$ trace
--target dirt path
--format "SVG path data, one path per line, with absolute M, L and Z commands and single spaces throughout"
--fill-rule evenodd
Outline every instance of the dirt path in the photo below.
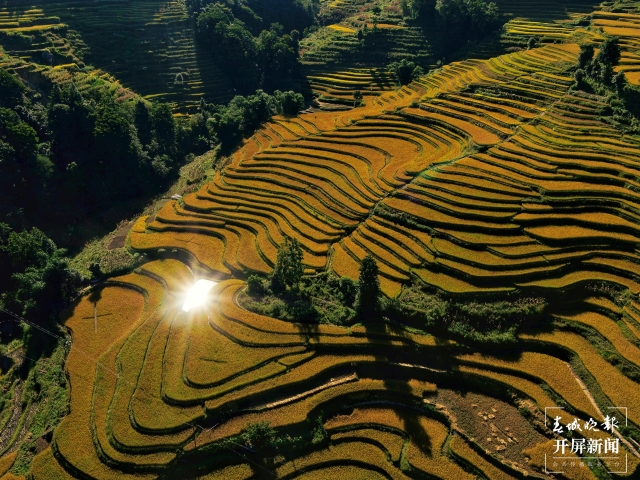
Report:
M 595 401 L 594 397 L 592 395 L 585 384 L 575 372 L 570 364 L 566 363 L 567 366 L 572 375 L 596 410 L 604 419 L 605 416 L 600 409 Z M 622 443 L 637 457 L 640 458 L 640 454 L 631 443 L 620 434 L 618 430 L 614 429 L 613 430 L 614 435 L 619 438 Z
M 357 380 L 357 375 L 354 373 L 351 375 L 340 377 L 313 389 L 301 393 L 297 395 L 274 402 L 251 408 L 249 411 L 258 411 L 273 408 L 302 399 L 308 396 L 313 395 L 323 390 L 342 384 Z

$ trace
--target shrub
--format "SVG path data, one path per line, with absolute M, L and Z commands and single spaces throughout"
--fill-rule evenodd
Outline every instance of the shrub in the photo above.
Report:
M 322 444 L 328 437 L 327 433 L 324 427 L 323 412 L 320 412 L 319 416 L 315 418 L 312 423 L 313 424 L 311 444 L 315 445 Z
M 268 421 L 261 421 L 263 422 L 249 423 L 242 432 L 242 437 L 245 442 L 260 453 L 266 455 L 275 453 L 276 434 L 275 430 L 271 428 Z
M 299 93 L 293 91 L 281 92 L 278 90 L 276 90 L 273 95 L 278 102 L 278 106 L 279 112 L 288 115 L 294 115 L 304 108 L 304 97 Z
M 531 328 L 538 326 L 543 319 L 547 303 L 545 299 L 536 297 L 488 302 L 471 301 L 465 302 L 457 302 L 444 298 L 438 294 L 432 294 L 415 287 L 405 288 L 398 298 L 383 301 L 384 315 L 414 328 L 425 329 L 436 335 L 453 336 L 467 341 L 485 343 L 499 343 L 515 341 L 515 335 L 522 327 Z
M 250 275 L 247 282 L 248 288 L 248 293 L 251 295 L 263 295 L 265 292 L 265 290 L 261 276 L 255 275 Z
M 264 295 L 256 298 L 240 295 L 239 300 L 245 308 L 251 311 L 283 320 L 310 323 L 345 325 L 352 323 L 354 312 L 351 307 L 355 299 L 357 288 L 356 283 L 352 280 L 347 278 L 341 279 L 325 272 L 317 275 L 303 277 L 298 292 L 282 292 L 277 296 L 267 291 Z M 344 302 L 346 296 L 348 303 Z
M 398 62 L 394 62 L 388 65 L 388 69 L 395 75 L 396 81 L 399 85 L 406 85 L 415 79 L 419 78 L 424 73 L 422 68 L 413 62 L 405 58 Z

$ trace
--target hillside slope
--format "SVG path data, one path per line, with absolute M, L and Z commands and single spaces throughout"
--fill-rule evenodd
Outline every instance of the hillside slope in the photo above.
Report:
M 399 89 L 385 70 L 360 65 L 326 45 L 311 51 L 307 70 L 314 90 L 346 102 L 357 89 L 364 93 L 364 105 L 344 111 L 307 111 L 294 116 L 277 116 L 257 129 L 195 192 L 167 202 L 157 214 L 138 217 L 127 236 L 127 248 L 149 259 L 133 272 L 104 281 L 62 313 L 61 319 L 72 334 L 68 365 L 71 411 L 33 460 L 28 478 L 167 479 L 271 478 L 294 479 L 346 478 L 553 479 L 546 465 L 560 436 L 553 433 L 553 416 L 564 427 L 615 414 L 621 424 L 623 405 L 627 422 L 617 431 L 572 432 L 573 438 L 619 439 L 618 457 L 591 464 L 587 455 L 566 455 L 566 479 L 635 478 L 640 460 L 640 141 L 636 131 L 624 128 L 609 96 L 582 89 L 574 76 L 582 42 L 598 47 L 610 34 L 621 35 L 622 58 L 616 68 L 637 84 L 636 36 L 640 13 L 631 5 L 598 9 L 590 2 L 501 2 L 499 7 L 513 15 L 495 42 L 476 45 L 481 54 L 439 67 Z M 319 279 L 358 278 L 364 257 L 374 258 L 390 318 L 347 326 L 285 321 L 246 310 L 248 275 L 270 276 L 287 236 L 300 241 L 305 273 Z M 515 340 L 486 342 L 463 336 L 465 316 L 452 318 L 449 330 L 438 324 L 437 310 L 444 301 L 477 314 L 487 325 L 497 321 L 494 308 L 532 310 L 544 303 L 543 316 L 517 328 L 522 318 L 511 317 Z M 346 38 L 355 33 L 345 21 L 367 3 L 356 0 L 330 0 L 322 8 L 337 10 L 334 31 Z M 204 307 L 187 312 L 182 308 L 189 288 L 201 277 L 217 281 Z M 394 305 L 405 305 L 411 314 L 392 318 Z
M 172 103 L 181 111 L 188 111 L 198 105 L 202 97 L 213 102 L 226 102 L 233 96 L 227 80 L 216 65 L 208 52 L 202 50 L 195 40 L 193 22 L 182 3 L 157 0 L 126 2 L 116 0 L 90 3 L 79 1 L 46 1 L 27 7 L 24 2 L 11 0 L 0 7 L 0 16 L 6 20 L 0 24 L 0 32 L 17 33 L 35 37 L 35 42 L 25 45 L 5 46 L 5 50 L 26 60 L 41 62 L 44 50 L 55 53 L 52 61 L 55 65 L 75 63 L 82 67 L 85 62 L 104 70 L 123 84 L 148 98 Z M 78 33 L 84 44 L 81 50 L 74 48 L 72 41 L 65 41 L 70 29 Z M 50 33 L 59 33 L 62 39 L 52 38 Z M 73 53 L 81 53 L 81 59 L 74 58 Z
M 572 80 L 562 72 L 576 61 L 577 45 L 565 43 L 509 54 L 490 60 L 457 62 L 403 89 L 370 99 L 366 106 L 341 114 L 325 112 L 275 119 L 245 143 L 228 166 L 198 192 L 168 205 L 152 219 L 141 217 L 130 234 L 131 247 L 142 252 L 165 248 L 191 263 L 192 270 L 176 259 L 148 263 L 135 273 L 106 284 L 102 302 L 117 297 L 120 286 L 145 292 L 145 307 L 133 323 L 105 306 L 102 310 L 123 319 L 123 333 L 98 328 L 98 338 L 82 319 L 87 306 L 80 302 L 68 322 L 82 351 L 96 343 L 112 345 L 93 354 L 105 371 L 70 362 L 71 385 L 88 372 L 96 386 L 72 392 L 72 414 L 54 436 L 51 450 L 37 456 L 32 471 L 34 478 L 49 478 L 50 471 L 102 478 L 167 475 L 252 477 L 266 467 L 282 478 L 345 472 L 395 478 L 435 475 L 444 478 L 472 477 L 440 452 L 450 451 L 492 478 L 515 478 L 522 472 L 540 475 L 547 439 L 533 429 L 510 405 L 494 399 L 489 423 L 473 426 L 466 419 L 473 407 L 458 401 L 430 411 L 428 398 L 448 398 L 450 382 L 513 392 L 512 402 L 538 420 L 545 407 L 569 405 L 576 414 L 560 413 L 562 419 L 598 417 L 611 405 L 629 405 L 629 423 L 639 425 L 636 372 L 640 366 L 639 331 L 638 231 L 634 220 L 638 146 L 632 137 L 623 137 L 602 119 L 605 105 L 600 98 L 569 91 Z M 248 271 L 269 273 L 284 234 L 300 238 L 309 270 L 330 270 L 355 278 L 359 262 L 367 253 L 376 257 L 385 293 L 397 296 L 403 283 L 422 282 L 452 294 L 499 294 L 516 289 L 554 299 L 548 313 L 558 320 L 550 330 L 522 334 L 518 358 L 474 352 L 445 339 L 413 333 L 388 325 L 344 327 L 294 324 L 250 313 L 236 303 L 244 283 L 230 278 Z M 304 434 L 322 410 L 327 438 L 309 451 L 293 450 L 269 466 L 237 450 L 244 427 L 259 420 L 292 435 Z M 181 290 L 203 272 L 220 280 L 207 313 L 185 314 L 179 310 Z M 601 357 L 593 335 L 610 343 L 626 374 Z M 606 284 L 628 288 L 631 299 L 617 304 L 606 297 L 617 289 L 595 287 Z M 94 450 L 80 454 L 73 445 L 94 435 Z M 631 473 L 639 461 L 634 445 L 625 439 Z M 478 437 L 490 423 L 500 445 Z M 578 374 L 567 382 L 567 360 Z M 571 294 L 571 309 L 557 299 Z M 463 436 L 447 444 L 451 430 Z

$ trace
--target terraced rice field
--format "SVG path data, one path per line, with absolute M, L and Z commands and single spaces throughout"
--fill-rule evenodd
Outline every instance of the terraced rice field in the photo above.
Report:
M 24 1 L 10 0 L 0 5 L 0 31 L 33 35 L 34 41 L 28 46 L 9 45 L 6 49 L 15 58 L 46 64 L 42 56 L 45 51 L 54 48 L 66 53 L 67 59 L 55 56 L 51 63 L 55 66 L 84 67 L 85 62 L 100 67 L 114 77 L 124 86 L 132 89 L 146 97 L 172 103 L 177 112 L 188 112 L 195 108 L 203 97 L 210 102 L 226 102 L 233 96 L 229 85 L 216 66 L 208 52 L 203 51 L 195 41 L 192 21 L 187 14 L 183 3 L 175 1 L 153 0 L 126 2 L 115 0 L 97 2 L 45 0 L 30 8 Z M 69 33 L 67 27 L 80 34 L 84 52 L 78 52 L 78 43 L 73 32 Z
M 605 4 L 598 10 L 599 2 L 557 2 L 540 7 L 538 2 L 524 2 L 498 1 L 499 8 L 514 17 L 505 26 L 501 42 L 505 46 L 524 46 L 532 36 L 542 43 L 571 42 L 581 42 L 588 41 L 598 43 L 604 40 L 605 36 L 619 36 L 623 57 L 615 68 L 616 72 L 624 71 L 628 81 L 635 85 L 640 85 L 640 57 L 637 52 L 640 45 L 640 16 L 635 5 L 631 3 L 618 5 L 616 10 Z
M 185 330 L 185 321 L 176 310 L 175 299 L 169 297 L 179 295 L 186 268 L 170 262 L 151 264 L 139 274 L 117 279 L 117 287 L 104 287 L 96 304 L 101 317 L 112 316 L 108 329 L 98 328 L 98 335 L 93 334 L 93 322 L 86 321 L 93 307 L 92 302 L 85 300 L 75 307 L 73 316 L 67 323 L 72 329 L 77 353 L 69 359 L 69 371 L 74 383 L 73 413 L 58 430 L 52 447 L 56 458 L 71 472 L 101 477 L 122 475 L 102 463 L 106 457 L 112 465 L 126 464 L 139 468 L 146 467 L 155 470 L 167 466 L 174 456 L 170 451 L 195 440 L 194 430 L 187 425 L 202 416 L 202 410 L 187 407 L 215 398 L 220 399 L 229 392 L 284 372 L 284 364 L 278 364 L 277 359 L 290 357 L 294 350 L 275 349 L 270 359 L 268 354 L 243 364 L 220 369 L 219 380 L 230 374 L 247 377 L 248 383 L 237 382 L 234 390 L 228 381 L 224 389 L 214 387 L 215 381 L 195 389 L 187 383 L 171 385 L 173 375 L 165 375 L 162 370 L 176 368 L 166 363 L 161 352 L 166 348 L 167 360 L 175 354 L 189 355 L 189 350 L 173 351 L 172 347 L 182 337 L 178 330 L 184 330 L 189 346 L 193 341 L 224 339 L 229 330 L 219 330 L 218 319 L 201 317 L 189 319 L 192 331 Z M 86 450 L 81 458 L 75 457 L 72 447 L 93 431 L 105 432 L 95 453 L 88 456 Z M 42 455 L 33 470 L 36 478 L 48 478 L 53 459 L 48 455 Z M 74 367 L 74 359 L 85 362 L 87 357 L 100 359 L 100 369 L 86 378 L 87 371 Z M 141 431 L 146 419 L 161 413 L 164 425 L 150 426 L 150 430 Z M 128 303 L 127 315 L 115 317 L 113 307 L 113 301 Z M 216 358 L 196 356 L 199 367 L 208 370 Z M 375 383 L 363 381 L 359 389 L 349 385 L 346 391 L 377 387 Z M 181 408 L 172 407 L 161 399 L 160 391 L 166 391 L 163 397 L 177 401 Z M 254 374 L 272 365 L 281 365 L 261 377 Z M 128 405 L 132 416 L 117 416 L 123 411 L 117 404 Z M 333 362 L 318 362 L 317 376 Z M 95 348 L 106 343 L 113 345 L 101 355 Z M 148 354 L 139 349 L 141 342 L 148 342 Z M 129 331 L 115 329 L 116 324 L 129 327 Z M 234 285 L 220 284 L 221 292 Z M 119 365 L 125 369 L 116 373 L 111 370 Z M 82 444 L 91 445 L 91 438 L 85 438 Z M 156 345 L 160 348 L 158 357 L 153 351 Z M 165 278 L 154 276 L 162 271 Z M 163 283 L 174 287 L 162 289 Z M 91 388 L 95 374 L 95 388 Z M 94 414 L 89 416 L 92 406 Z
M 510 461 L 501 463 L 475 444 L 447 413 L 436 415 L 415 407 L 438 390 L 447 377 L 424 360 L 443 356 L 464 381 L 492 381 L 516 391 L 536 416 L 560 398 L 576 409 L 580 418 L 599 415 L 578 382 L 566 382 L 569 369 L 560 358 L 535 352 L 535 342 L 550 342 L 575 351 L 613 401 L 634 405 L 635 391 L 617 388 L 631 382 L 596 354 L 584 338 L 567 332 L 524 336 L 523 354 L 517 361 L 459 352 L 454 342 L 398 330 L 318 325 L 314 329 L 250 313 L 236 304 L 236 296 L 244 282 L 226 279 L 217 284 L 206 309 L 185 314 L 180 308 L 195 274 L 184 264 L 174 259 L 149 262 L 134 273 L 109 280 L 100 290 L 80 300 L 62 315 L 73 336 L 68 368 L 72 391 L 72 412 L 54 433 L 51 447 L 36 456 L 31 473 L 35 479 L 79 477 L 110 478 L 155 478 L 160 474 L 202 479 L 203 470 L 192 469 L 203 452 L 224 440 L 231 440 L 208 464 L 209 479 L 233 474 L 248 479 L 256 464 L 242 452 L 236 437 L 248 422 L 268 420 L 274 428 L 305 431 L 308 419 L 323 413 L 329 444 L 318 450 L 274 463 L 276 477 L 320 478 L 330 472 L 374 478 L 414 478 L 423 474 L 446 478 L 475 478 L 462 467 L 470 465 L 492 478 L 519 478 L 523 472 L 535 473 L 531 465 Z M 415 364 L 403 361 L 408 350 L 415 350 Z M 549 386 L 554 393 L 553 401 L 537 382 Z M 574 414 L 560 412 L 563 422 L 571 421 Z M 500 434 L 518 441 L 508 428 Z M 639 461 L 632 456 L 629 462 L 633 470 Z M 91 448 L 76 449 L 78 443 Z
M 535 19 L 527 2 L 508 2 L 520 16 L 508 25 L 512 38 L 526 39 L 537 31 L 547 39 L 542 47 L 494 57 L 454 62 L 400 89 L 390 89 L 388 73 L 378 69 L 308 67 L 313 88 L 337 103 L 347 103 L 358 88 L 365 96 L 365 105 L 346 111 L 324 111 L 271 119 L 233 154 L 229 163 L 197 191 L 136 222 L 126 242 L 134 250 L 166 259 L 149 261 L 133 273 L 107 281 L 62 314 L 73 340 L 67 367 L 71 386 L 71 413 L 54 433 L 51 446 L 35 456 L 30 478 L 255 478 L 269 470 L 282 479 L 359 478 L 546 478 L 544 454 L 553 452 L 553 434 L 545 422 L 545 408 L 556 408 L 563 424 L 592 417 L 600 421 L 616 406 L 628 406 L 629 427 L 619 448 L 628 458 L 628 475 L 636 474 L 640 458 L 638 380 L 640 376 L 640 155 L 636 138 L 621 135 L 608 121 L 606 99 L 568 90 L 573 81 L 566 69 L 577 61 L 578 45 L 571 42 L 581 27 L 552 22 L 557 18 L 590 10 L 586 3 L 556 4 L 547 18 Z M 306 273 L 330 271 L 356 280 L 361 260 L 371 254 L 378 264 L 382 291 L 391 298 L 413 283 L 452 299 L 494 299 L 520 294 L 549 298 L 550 327 L 521 334 L 517 352 L 481 350 L 389 323 L 345 327 L 286 322 L 247 311 L 236 301 L 248 273 L 270 274 L 285 235 L 300 240 Z M 238 437 L 249 422 L 266 421 L 280 433 L 294 436 L 316 431 L 321 438 L 310 450 L 287 453 L 266 466 Z M 218 281 L 205 308 L 186 313 L 181 308 L 188 288 L 201 276 Z M 453 404 L 451 389 L 495 396 L 497 408 Z M 325 8 L 359 7 L 358 0 L 335 0 Z M 470 416 L 488 432 L 487 438 L 474 437 Z M 587 467 L 572 472 L 568 478 L 597 478 Z M 594 22 L 607 18 L 597 11 Z
M 323 2 L 320 17 L 328 13 L 332 19 L 341 19 L 341 22 L 330 24 L 301 40 L 301 61 L 311 69 L 319 69 L 329 73 L 337 69 L 346 70 L 355 66 L 378 68 L 396 60 L 409 56 L 425 67 L 436 62 L 432 57 L 432 36 L 429 30 L 415 25 L 405 25 L 401 10 L 397 2 L 391 1 L 380 2 L 382 9 L 378 18 L 376 32 L 358 39 L 358 30 L 373 31 L 372 2 L 364 0 L 340 1 Z
M 275 118 L 242 145 L 213 180 L 179 202 L 169 202 L 153 217 L 141 217 L 127 238 L 132 249 L 176 258 L 147 262 L 134 273 L 105 282 L 98 298 L 85 296 L 65 314 L 73 339 L 68 368 L 72 391 L 72 412 L 55 432 L 51 447 L 35 457 L 33 479 L 75 476 L 98 478 L 251 478 L 259 467 L 237 437 L 249 422 L 264 421 L 291 436 L 310 431 L 313 420 L 322 424 L 327 437 L 317 448 L 276 459 L 270 467 L 276 477 L 315 479 L 337 474 L 350 478 L 475 478 L 513 478 L 542 473 L 551 432 L 544 427 L 544 408 L 562 406 L 561 420 L 601 418 L 610 406 L 629 405 L 629 424 L 640 425 L 635 369 L 640 363 L 640 269 L 638 265 L 640 155 L 632 138 L 622 137 L 602 118 L 606 103 L 600 98 L 570 91 L 565 69 L 576 62 L 577 45 L 555 44 L 490 59 L 456 62 L 402 89 L 365 96 L 365 106 L 342 112 L 319 112 Z M 473 351 L 454 342 L 388 325 L 344 327 L 290 323 L 248 312 L 236 302 L 245 282 L 233 279 L 254 272 L 269 274 L 284 236 L 295 236 L 302 245 L 307 273 L 330 271 L 356 279 L 360 261 L 370 253 L 377 261 L 383 293 L 395 297 L 409 283 L 425 284 L 447 295 L 499 295 L 522 291 L 558 300 L 604 281 L 630 290 L 633 298 L 621 307 L 604 294 L 591 293 L 571 311 L 560 302 L 551 311 L 559 322 L 553 330 L 523 334 L 517 355 Z M 521 447 L 510 419 L 492 420 L 499 413 L 475 412 L 495 435 L 493 443 L 469 435 L 447 405 L 430 404 L 428 399 L 453 383 L 503 393 L 539 427 L 544 442 Z M 219 280 L 205 308 L 188 314 L 180 309 L 187 288 L 202 275 Z M 640 459 L 635 443 L 627 440 L 620 447 L 628 456 L 629 473 L 635 471 Z M 597 349 L 610 344 L 626 367 L 619 370 Z M 365 73 L 356 71 L 335 78 L 358 89 Z M 577 333 L 581 327 L 595 333 L 588 337 Z M 95 331 L 93 306 L 99 314 Z M 87 369 L 87 358 L 98 363 Z
M 380 96 L 383 92 L 395 89 L 395 81 L 392 74 L 385 69 L 373 68 L 353 68 L 342 70 L 331 71 L 324 67 L 308 67 L 307 72 L 307 80 L 311 89 L 320 96 L 318 101 L 325 104 L 337 104 L 352 106 L 354 101 L 353 94 L 358 89 L 365 97 Z
M 394 296 L 403 284 L 414 278 L 447 290 L 442 276 L 462 282 L 474 290 L 515 289 L 522 285 L 567 286 L 571 279 L 609 278 L 636 292 L 640 289 L 634 272 L 637 261 L 636 161 L 634 143 L 615 138 L 615 130 L 597 119 L 605 104 L 595 98 L 567 91 L 573 81 L 561 72 L 575 60 L 576 46 L 563 45 L 510 54 L 487 61 L 472 60 L 455 63 L 403 89 L 367 98 L 367 105 L 345 113 L 320 112 L 295 118 L 276 118 L 236 151 L 229 166 L 207 185 L 184 199 L 184 208 L 170 203 L 154 219 L 139 220 L 139 231 L 131 233 L 131 247 L 146 250 L 169 245 L 189 252 L 203 265 L 223 264 L 218 270 L 226 275 L 244 269 L 267 273 L 275 261 L 276 250 L 285 235 L 298 237 L 303 247 L 305 265 L 310 271 L 331 268 L 341 275 L 356 277 L 358 261 L 370 253 L 377 259 L 387 294 Z M 211 240 L 219 243 L 219 249 L 200 248 Z M 482 145 L 482 152 L 465 154 L 472 145 Z M 469 235 L 488 234 L 487 241 L 469 239 Z M 598 131 L 597 138 L 583 134 L 587 127 Z M 579 114 L 587 124 L 570 123 Z M 568 210 L 580 202 L 580 213 Z
M 494 57 L 514 49 L 527 49 L 529 40 L 533 38 L 540 44 L 567 43 L 575 42 L 580 43 L 586 39 L 601 40 L 601 36 L 593 30 L 585 28 L 590 24 L 590 14 L 599 7 L 601 2 L 593 0 L 565 0 L 554 2 L 532 2 L 520 0 L 496 0 L 496 4 L 507 20 L 501 32 L 481 42 L 469 51 L 468 56 L 472 58 L 481 58 L 486 59 Z
M 525 18 L 533 20 L 559 21 L 567 19 L 577 15 L 583 15 L 591 13 L 599 4 L 599 2 L 588 0 L 564 0 L 553 2 L 548 1 L 536 2 L 529 2 L 525 0 L 497 0 L 496 3 L 501 11 L 510 16 L 517 18 Z
M 150 472 L 144 478 L 171 468 L 178 448 L 190 451 L 236 433 L 244 420 L 258 416 L 270 419 L 273 426 L 306 421 L 306 413 L 338 398 L 356 397 L 362 392 L 373 391 L 400 398 L 434 390 L 435 385 L 417 379 L 397 384 L 397 392 L 367 372 L 383 360 L 370 354 L 349 355 L 349 345 L 375 346 L 379 340 L 363 331 L 349 332 L 342 328 L 325 326 L 310 335 L 298 326 L 248 313 L 235 305 L 235 294 L 243 283 L 235 281 L 220 282 L 216 288 L 216 303 L 208 314 L 186 314 L 180 309 L 185 291 L 192 281 L 192 274 L 184 264 L 174 260 L 150 262 L 136 273 L 111 280 L 97 293 L 82 299 L 65 314 L 66 324 L 72 331 L 73 345 L 67 368 L 73 384 L 72 413 L 56 431 L 50 452 L 38 456 L 33 469 L 34 478 L 50 478 L 51 469 L 61 470 L 60 465 L 70 474 L 102 478 L 127 478 L 137 470 Z M 336 456 L 348 463 L 360 449 L 358 441 L 342 438 L 336 448 L 309 462 L 314 464 Z M 214 430 L 205 431 L 194 426 L 214 415 L 246 411 L 241 417 L 233 415 Z M 419 468 L 437 468 L 433 462 L 417 452 L 409 454 Z M 398 462 L 405 434 L 387 439 L 395 446 Z M 415 340 L 391 335 L 392 344 L 399 348 Z M 284 464 L 278 469 L 283 472 L 298 469 L 305 459 L 298 459 L 294 465 Z M 444 442 L 446 427 L 434 422 L 439 430 L 433 441 Z M 319 353 L 323 344 L 339 346 L 335 354 Z M 379 450 L 380 468 L 394 469 Z M 422 348 L 438 348 L 434 342 L 417 339 Z M 82 367 L 88 361 L 97 361 L 91 372 Z M 79 444 L 96 447 L 90 450 L 73 448 Z M 97 332 L 94 323 L 94 307 L 98 317 Z
M 640 28 L 640 14 L 634 9 L 631 8 L 627 11 L 622 11 L 610 12 L 602 10 L 594 12 L 592 23 L 595 27 L 600 27 L 605 34 L 612 35 L 619 37 L 622 51 L 622 57 L 615 71 L 623 71 L 628 81 L 635 85 L 640 85 L 640 56 L 638 55 Z

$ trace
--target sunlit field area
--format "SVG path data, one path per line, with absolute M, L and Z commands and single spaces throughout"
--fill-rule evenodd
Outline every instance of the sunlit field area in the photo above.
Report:
M 640 457 L 640 8 L 637 2 L 470 0 L 408 1 L 386 0 L 269 1 L 270 9 L 252 0 L 227 2 L 134 0 L 94 2 L 47 0 L 31 4 L 9 0 L 0 5 L 0 178 L 9 206 L 0 215 L 0 303 L 0 480 L 115 479 L 520 479 L 636 479 Z

